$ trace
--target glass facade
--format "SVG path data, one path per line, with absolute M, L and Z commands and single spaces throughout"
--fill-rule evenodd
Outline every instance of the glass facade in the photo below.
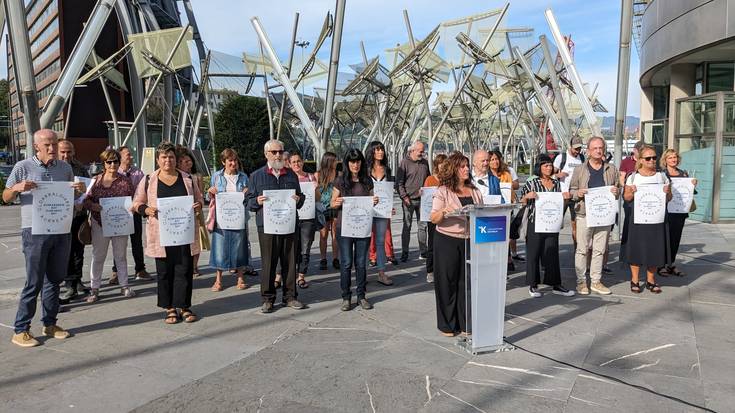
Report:
M 735 90 L 735 63 L 731 62 L 719 62 L 717 63 L 708 63 L 707 66 L 706 89 L 705 93 L 710 93 L 722 91 L 731 91 Z

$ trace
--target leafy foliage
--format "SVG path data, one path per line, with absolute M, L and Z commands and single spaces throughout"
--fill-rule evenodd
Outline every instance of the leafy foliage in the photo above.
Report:
M 216 169 L 223 167 L 219 161 L 219 153 L 226 148 L 231 148 L 237 151 L 240 159 L 241 167 L 245 172 L 250 173 L 265 164 L 265 158 L 263 152 L 263 146 L 269 138 L 268 116 L 266 103 L 264 99 L 248 96 L 233 96 L 226 100 L 214 118 L 215 134 L 214 144 L 215 156 L 217 160 Z

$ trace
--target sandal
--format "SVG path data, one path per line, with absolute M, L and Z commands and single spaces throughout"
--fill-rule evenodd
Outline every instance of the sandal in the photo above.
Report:
M 680 271 L 675 267 L 677 266 L 669 266 L 668 269 L 669 273 L 673 275 L 678 277 L 682 277 L 686 275 L 686 274 Z
M 243 270 L 243 274 L 245 275 L 252 276 L 258 276 L 258 272 L 255 270 L 251 268 Z
M 236 289 L 240 290 L 244 290 L 250 287 L 249 286 L 242 278 L 241 278 L 239 278 L 236 285 Z
M 662 292 L 662 290 L 658 284 L 646 282 L 645 286 L 646 290 L 647 288 L 651 293 L 658 294 Z
M 298 278 L 296 283 L 300 288 L 305 289 L 309 287 L 309 285 L 305 278 L 304 274 L 299 274 Z
M 173 309 L 167 309 L 166 312 L 166 316 L 164 320 L 165 324 L 175 324 L 179 322 L 180 318 L 177 310 L 172 308 Z
M 657 270 L 657 274 L 664 277 L 668 277 L 675 274 L 671 271 L 671 267 L 665 266 L 666 267 L 661 267 Z
M 192 274 L 193 278 L 197 278 L 201 275 L 199 271 L 197 270 L 195 270 Z
M 211 291 L 215 292 L 219 292 L 223 291 L 223 288 L 220 282 L 219 281 L 215 281 L 215 282 L 211 288 Z
M 630 284 L 630 288 L 631 292 L 638 294 L 642 292 L 642 290 L 639 283 L 631 281 Z
M 441 334 L 445 337 L 453 337 L 457 335 L 455 332 L 445 332 L 441 331 Z
M 182 317 L 184 322 L 187 323 L 191 323 L 195 322 L 199 320 L 199 317 L 194 314 L 190 309 L 182 309 L 181 317 Z

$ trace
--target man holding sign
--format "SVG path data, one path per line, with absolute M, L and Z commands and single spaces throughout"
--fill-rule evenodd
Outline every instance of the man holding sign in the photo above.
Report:
M 22 242 L 26 263 L 26 282 L 21 294 L 15 321 L 12 342 L 20 347 L 32 347 L 40 344 L 30 332 L 31 321 L 35 314 L 38 295 L 42 293 L 43 321 L 44 327 L 42 331 L 44 335 L 59 339 L 67 338 L 70 334 L 56 324 L 59 307 L 59 297 L 60 285 L 66 275 L 71 242 L 70 226 L 64 233 L 32 234 L 34 201 L 34 189 L 38 187 L 37 182 L 48 181 L 67 183 L 74 188 L 74 195 L 78 196 L 85 192 L 84 183 L 72 183 L 74 176 L 72 168 L 68 163 L 57 161 L 58 139 L 55 132 L 49 129 L 41 129 L 33 134 L 33 144 L 36 155 L 15 164 L 8 178 L 2 196 L 6 203 L 13 202 L 20 194 L 21 208 Z M 70 217 L 73 213 L 73 203 L 57 212 Z
M 575 266 L 577 277 L 577 294 L 588 295 L 591 291 L 605 296 L 612 293 L 601 281 L 604 255 L 607 246 L 609 234 L 611 230 L 611 226 L 590 226 L 587 222 L 586 196 L 591 188 L 609 187 L 609 191 L 616 197 L 618 196 L 618 172 L 614 165 L 604 162 L 606 144 L 603 138 L 596 136 L 589 139 L 587 146 L 588 159 L 573 172 L 570 184 L 571 199 L 575 202 L 577 229 L 577 242 L 575 256 Z M 587 287 L 586 273 L 588 254 L 588 243 L 590 239 L 592 246 L 590 268 L 590 288 Z
M 295 225 L 296 209 L 301 207 L 305 201 L 305 197 L 301 190 L 299 179 L 293 171 L 285 167 L 284 155 L 284 147 L 282 141 L 271 139 L 264 144 L 264 152 L 267 162 L 265 166 L 253 172 L 250 178 L 250 187 L 247 197 L 247 207 L 252 211 L 257 213 L 256 220 L 262 261 L 261 286 L 261 295 L 263 303 L 261 310 L 264 313 L 272 313 L 277 293 L 275 284 L 277 264 L 280 262 L 284 278 L 282 285 L 282 300 L 285 305 L 295 309 L 302 309 L 306 307 L 297 298 L 298 294 L 296 290 L 296 244 Z M 267 216 L 264 206 L 268 198 L 263 191 L 279 192 L 284 190 L 293 191 L 296 208 L 292 211 L 293 217 Z M 275 220 L 293 219 L 294 224 L 289 228 L 289 233 L 266 233 L 264 219 Z

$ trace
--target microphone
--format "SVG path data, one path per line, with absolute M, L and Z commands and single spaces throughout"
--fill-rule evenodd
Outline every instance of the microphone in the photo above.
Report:
M 478 181 L 478 185 L 479 184 L 483 186 L 489 186 L 483 181 L 485 180 L 479 179 Z

